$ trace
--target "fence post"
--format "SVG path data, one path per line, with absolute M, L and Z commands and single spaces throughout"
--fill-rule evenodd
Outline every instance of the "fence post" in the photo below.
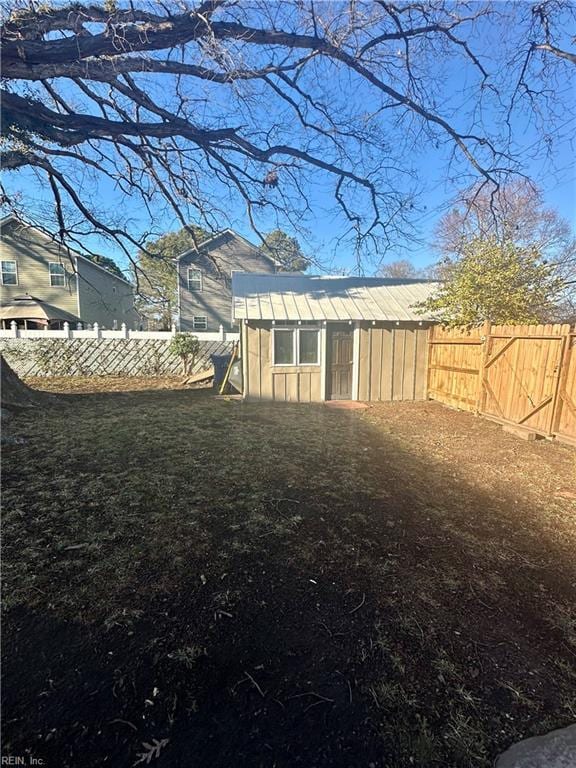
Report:
M 19 332 L 17 322 L 13 319 L 10 324 L 10 329 L 14 337 L 17 338 L 19 337 Z
M 121 331 L 123 335 L 123 338 L 128 339 L 129 337 L 129 332 L 126 323 L 123 322 L 121 325 Z
M 76 330 L 80 330 L 79 331 L 83 330 L 83 327 L 81 322 L 78 322 L 76 325 Z
M 220 324 L 219 329 L 220 339 L 221 341 L 225 341 L 226 339 L 226 333 L 222 324 Z
M 426 388 L 425 399 L 430 400 L 430 387 L 432 375 L 431 362 L 433 355 L 433 349 L 432 344 L 434 337 L 434 332 L 435 326 L 431 325 L 428 329 L 427 335 L 426 378 Z
M 176 335 L 177 330 L 176 328 L 176 324 L 172 323 L 171 328 L 171 332 L 172 336 Z
M 552 405 L 549 435 L 553 436 L 559 429 L 562 409 L 563 392 L 569 368 L 572 351 L 572 338 L 570 325 L 568 326 L 566 335 L 563 336 L 561 351 L 554 389 Z
M 68 321 L 65 321 L 63 325 L 63 329 L 65 336 L 65 338 L 70 339 L 72 338 L 72 333 Z
M 478 381 L 478 389 L 476 407 L 476 413 L 477 415 L 483 412 L 485 406 L 486 390 L 485 392 L 484 382 L 485 368 L 489 352 L 491 328 L 491 322 L 486 320 L 483 327 L 482 338 L 483 343 L 479 368 Z
M 94 333 L 96 338 L 99 339 L 101 338 L 101 332 L 99 326 L 99 325 L 96 321 L 93 325 L 93 327 Z

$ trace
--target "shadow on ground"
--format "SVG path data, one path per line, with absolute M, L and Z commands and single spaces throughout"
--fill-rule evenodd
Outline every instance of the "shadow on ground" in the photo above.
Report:
M 523 477 L 526 494 L 515 490 L 524 454 L 542 466 L 569 460 L 556 446 L 519 446 L 513 468 L 487 492 L 458 472 L 457 450 L 476 450 L 465 437 L 485 428 L 495 451 L 503 437 L 493 426 L 425 403 L 406 410 L 406 425 L 393 424 L 392 411 L 336 412 L 317 406 L 227 403 L 191 391 L 69 396 L 48 412 L 18 415 L 13 426 L 28 442 L 5 452 L 4 753 L 44 758 L 47 766 L 246 766 L 489 766 L 494 756 L 514 740 L 575 720 L 576 644 L 573 544 L 566 503 L 549 497 L 543 505 L 538 478 Z M 410 418 L 427 414 L 431 435 L 443 433 L 442 454 L 411 442 Z M 384 428 L 373 417 L 376 413 L 389 421 Z

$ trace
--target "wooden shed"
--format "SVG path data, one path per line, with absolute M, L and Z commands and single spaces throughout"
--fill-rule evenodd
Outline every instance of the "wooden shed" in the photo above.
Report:
M 241 325 L 241 355 L 243 367 L 243 396 L 248 399 L 305 402 L 320 402 L 326 400 L 421 400 L 426 398 L 427 334 L 431 319 L 418 312 L 417 305 L 431 295 L 437 284 L 429 281 L 376 278 L 310 276 L 298 274 L 261 274 L 233 273 L 233 319 Z

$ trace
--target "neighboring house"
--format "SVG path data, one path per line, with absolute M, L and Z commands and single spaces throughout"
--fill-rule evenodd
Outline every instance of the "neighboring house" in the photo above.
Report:
M 421 400 L 426 398 L 427 330 L 433 319 L 417 312 L 415 305 L 429 297 L 438 284 L 421 280 L 293 275 L 244 274 L 234 273 L 233 278 L 233 317 L 241 326 L 241 345 L 243 396 L 250 399 L 306 402 L 345 399 L 368 401 L 387 400 Z
M 13 319 L 21 326 L 31 328 L 59 328 L 64 322 L 90 324 L 97 323 L 103 328 L 120 328 L 122 322 L 132 328 L 138 320 L 134 307 L 134 287 L 130 282 L 117 276 L 83 256 L 56 243 L 39 230 L 20 221 L 14 215 L 1 219 L 0 284 L 0 317 L 3 327 L 9 327 Z
M 232 326 L 231 307 L 232 292 L 231 281 L 233 271 L 274 273 L 277 268 L 276 261 L 262 253 L 260 249 L 230 229 L 228 229 L 202 243 L 199 247 L 199 252 L 194 249 L 188 250 L 176 259 L 178 268 L 178 300 L 179 330 L 184 331 L 218 331 L 220 324 L 228 330 Z

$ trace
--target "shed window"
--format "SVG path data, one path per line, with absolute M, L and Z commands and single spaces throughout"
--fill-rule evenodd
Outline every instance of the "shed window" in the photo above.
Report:
M 319 365 L 319 329 L 295 327 L 293 328 L 273 329 L 273 365 Z
M 54 287 L 61 287 L 65 286 L 65 269 L 63 265 L 59 263 L 54 262 L 50 262 L 49 267 L 50 285 Z
M 3 285 L 18 285 L 17 270 L 16 261 L 8 260 L 10 261 L 1 261 L 1 281 Z
M 299 337 L 299 365 L 311 365 L 318 364 L 318 330 L 299 329 L 298 333 Z
M 202 274 L 201 270 L 193 268 L 188 268 L 188 289 L 191 291 L 202 291 Z
M 294 330 L 280 330 L 274 329 L 274 365 L 292 365 L 295 363 L 294 354 Z
M 193 330 L 207 330 L 207 316 L 193 316 Z

